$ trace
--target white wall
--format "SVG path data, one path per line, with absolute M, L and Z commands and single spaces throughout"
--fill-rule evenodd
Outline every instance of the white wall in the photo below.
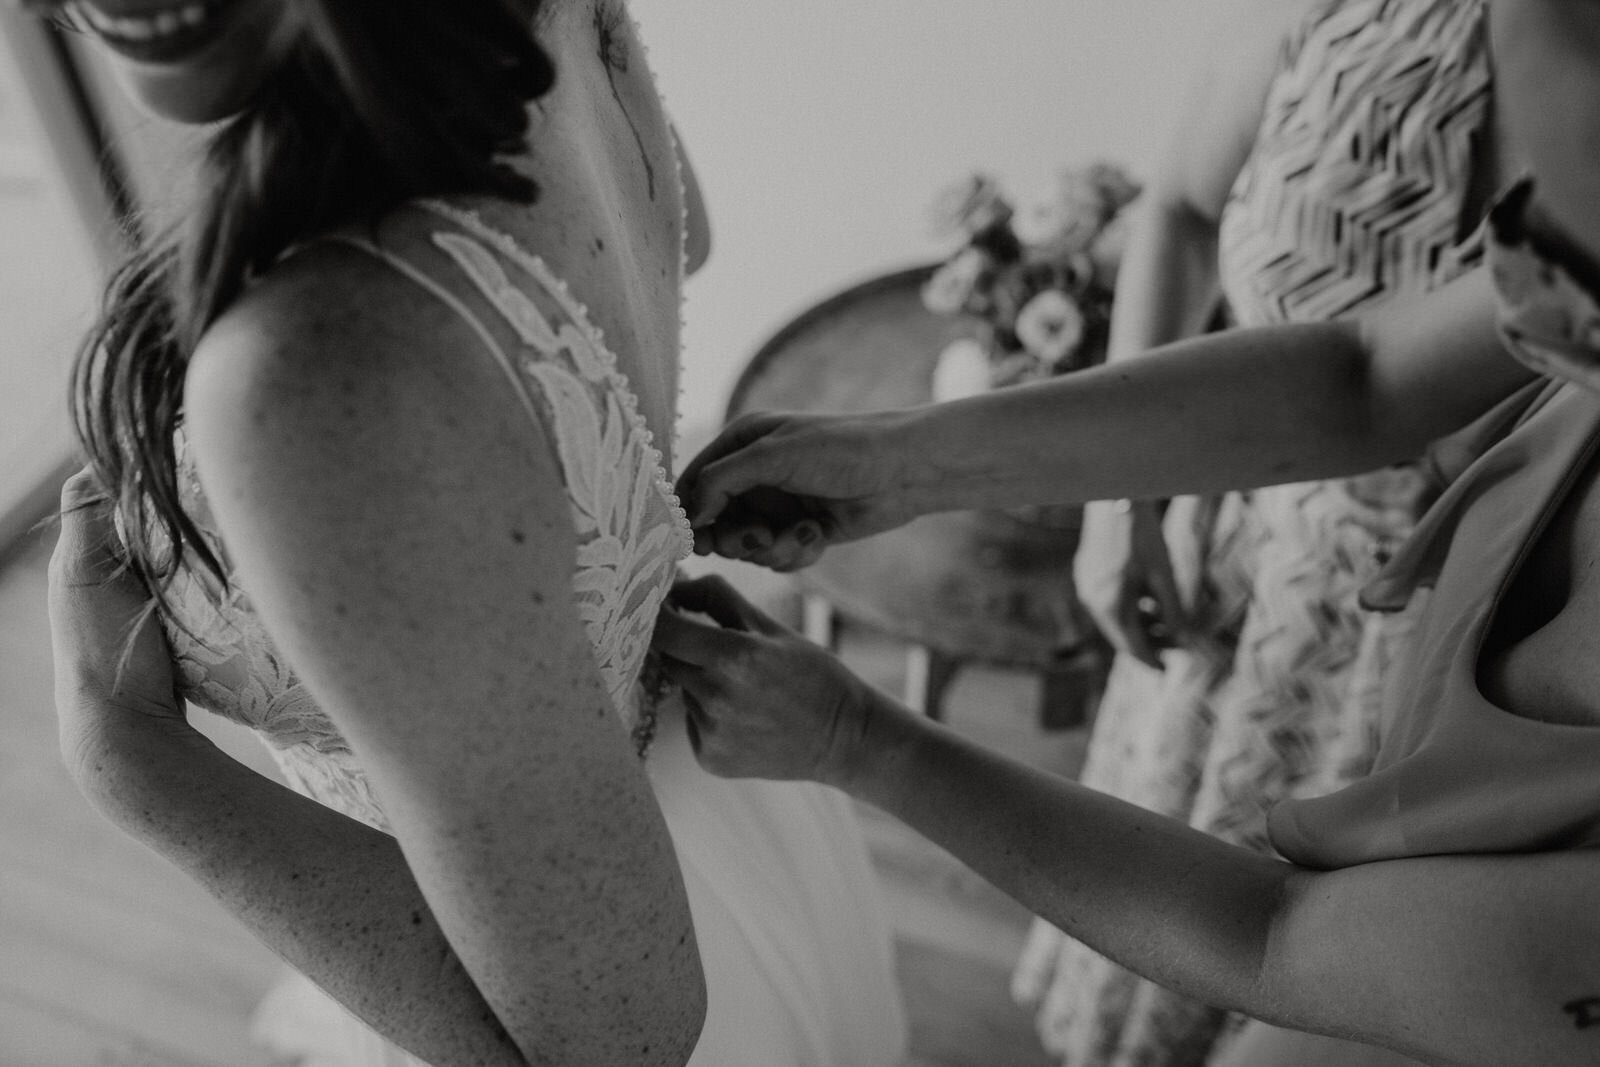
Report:
M 49 59 L 36 19 L 0 8 L 0 552 L 28 529 L 43 509 L 53 504 L 64 466 L 74 449 L 67 407 L 67 385 L 72 357 L 93 316 L 107 262 L 117 246 L 112 211 L 94 169 L 91 145 L 76 127 L 65 85 Z
M 1167 135 L 1195 53 L 1210 44 L 1209 17 L 1217 0 L 632 0 L 662 86 L 710 200 L 716 245 L 710 265 L 689 285 L 684 431 L 692 435 L 719 420 L 734 376 L 755 347 L 790 315 L 845 285 L 886 269 L 933 258 L 945 249 L 929 227 L 929 206 L 939 189 L 979 167 L 995 171 L 1026 201 L 1044 197 L 1058 167 L 1108 156 L 1142 170 Z M 47 339 L 18 339 L 15 308 L 35 306 L 9 281 L 2 296 L 12 316 L 0 342 L 35 354 L 68 347 L 89 307 L 89 286 L 52 286 Z M 68 252 L 60 243 L 28 238 L 8 224 L 5 242 L 33 285 L 43 284 L 37 251 Z M 0 140 L 15 147 L 14 115 L 6 119 Z
M 1107 157 L 1143 171 L 1172 130 L 1174 112 L 1197 53 L 1213 42 L 1208 23 L 1214 0 L 632 0 L 654 67 L 709 199 L 716 243 L 712 261 L 689 287 L 684 430 L 687 435 L 720 418 L 728 390 L 745 358 L 786 318 L 828 293 L 887 268 L 937 257 L 945 246 L 930 233 L 929 206 L 939 189 L 979 167 L 994 171 L 1025 201 L 1045 196 L 1059 167 Z

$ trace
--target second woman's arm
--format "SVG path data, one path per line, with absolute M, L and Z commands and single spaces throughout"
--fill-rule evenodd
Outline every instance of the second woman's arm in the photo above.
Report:
M 1486 272 L 1479 270 L 1418 300 L 1389 306 L 1366 320 L 1234 330 L 1169 345 L 1140 359 L 938 405 L 865 415 L 819 416 L 752 415 L 737 421 L 690 463 L 680 481 L 701 550 L 778 566 L 821 553 L 822 541 L 799 550 L 783 532 L 808 519 L 832 541 L 861 537 L 936 511 L 1230 490 L 1360 473 L 1420 455 L 1430 442 L 1460 427 L 1532 377 L 1500 345 Z M 747 542 L 751 529 L 776 532 Z
M 1591 1021 L 1600 998 L 1600 922 L 1591 903 L 1600 878 L 1600 857 L 1593 850 L 1533 855 L 1472 855 L 1405 858 L 1332 871 L 1312 871 L 1225 843 L 1179 822 L 992 753 L 897 704 L 850 674 L 837 660 L 756 610 L 719 578 L 681 584 L 657 628 L 657 648 L 688 694 L 698 758 L 719 775 L 821 780 L 898 817 L 1056 926 L 1123 966 L 1184 995 L 1282 1025 L 1381 1045 L 1438 1064 L 1592 1064 L 1600 1054 L 1600 1029 Z M 1544 639 L 1534 677 L 1557 678 L 1565 691 L 1592 692 L 1595 671 L 1569 651 L 1584 644 L 1600 615 L 1600 595 L 1580 587 Z
M 1218 233 L 1223 207 L 1253 144 L 1273 76 L 1279 65 L 1288 28 L 1299 18 L 1305 0 L 1237 0 L 1216 24 L 1217 39 L 1227 44 L 1213 51 L 1180 104 L 1176 125 L 1139 198 L 1130 206 L 1127 241 L 1118 272 L 1106 361 L 1114 365 L 1203 330 L 1219 304 Z M 1159 669 L 1157 621 L 1171 637 L 1183 634 L 1187 624 L 1163 533 L 1161 508 L 1156 500 L 1088 502 L 1084 510 L 1082 537 L 1074 563 L 1075 589 L 1100 630 L 1117 650 Z M 1147 597 L 1154 601 L 1154 612 L 1145 606 Z

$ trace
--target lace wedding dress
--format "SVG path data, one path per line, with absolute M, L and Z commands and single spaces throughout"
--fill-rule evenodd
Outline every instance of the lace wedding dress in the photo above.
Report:
M 402 254 L 364 239 L 337 237 L 383 259 L 418 284 L 418 299 L 438 299 L 464 319 L 502 369 L 534 426 L 557 451 L 578 546 L 572 593 L 619 722 L 637 743 L 680 861 L 708 985 L 710 1008 L 694 1067 L 878 1067 L 898 1063 L 904 1054 L 904 1022 L 892 974 L 891 946 L 876 884 L 853 813 L 842 795 L 812 785 L 719 780 L 698 768 L 686 738 L 680 702 L 650 677 L 648 645 L 656 613 L 693 538 L 631 387 L 582 305 L 543 262 L 469 212 L 431 201 L 415 207 L 429 213 L 427 246 Z M 292 787 L 355 819 L 387 830 L 383 810 L 349 745 L 281 658 L 236 582 L 226 589 L 199 570 L 183 572 L 173 590 L 174 615 L 167 627 L 188 700 L 259 732 Z M 298 976 L 269 997 L 257 1020 L 263 1040 L 309 1067 L 416 1067 L 418 1061 L 381 1040 Z M 198 483 L 189 475 L 186 502 L 204 531 L 212 529 Z

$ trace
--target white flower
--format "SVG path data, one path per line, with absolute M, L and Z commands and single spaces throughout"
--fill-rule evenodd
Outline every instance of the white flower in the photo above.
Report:
M 1071 355 L 1082 342 L 1084 330 L 1084 319 L 1079 309 L 1067 295 L 1059 290 L 1051 289 L 1038 293 L 1019 312 L 1015 326 L 1016 335 L 1029 352 L 1048 365 L 1054 365 Z
M 991 266 L 990 256 L 977 248 L 966 248 L 940 267 L 923 287 L 922 294 L 924 307 L 937 314 L 956 314 L 962 310 L 978 285 L 983 275 Z
M 991 375 L 987 351 L 979 341 L 970 338 L 954 341 L 942 351 L 934 370 L 932 384 L 932 399 L 936 402 L 953 400 L 986 392 L 990 388 Z

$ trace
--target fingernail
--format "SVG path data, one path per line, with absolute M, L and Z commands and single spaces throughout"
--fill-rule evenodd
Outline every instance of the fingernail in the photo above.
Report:
M 802 524 L 796 531 L 795 535 L 798 542 L 803 545 L 810 545 L 817 539 L 819 531 L 814 526 L 807 524 Z
M 747 550 L 754 551 L 762 547 L 761 539 L 755 533 L 745 533 L 741 539 L 741 546 Z

